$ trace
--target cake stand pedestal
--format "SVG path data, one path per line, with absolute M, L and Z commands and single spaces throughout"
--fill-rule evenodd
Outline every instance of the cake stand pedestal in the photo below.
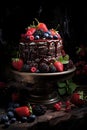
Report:
M 57 82 L 59 81 L 66 80 L 70 78 L 72 78 L 72 76 L 73 76 L 76 69 L 74 66 L 73 68 L 67 71 L 52 73 L 27 73 L 23 72 L 13 71 L 11 72 L 13 73 L 16 80 L 18 80 L 18 82 L 23 82 L 32 83 L 33 85 L 32 84 L 32 89 L 29 94 L 29 102 L 38 104 L 52 104 L 57 102 L 61 99 L 59 98 L 60 96 L 58 94 Z

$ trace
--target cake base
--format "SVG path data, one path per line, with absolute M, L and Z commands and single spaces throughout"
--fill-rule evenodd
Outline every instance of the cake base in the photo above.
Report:
M 23 82 L 32 83 L 33 85 L 32 84 L 32 89 L 29 94 L 29 101 L 30 103 L 39 104 L 44 104 L 46 105 L 55 103 L 59 101 L 60 100 L 60 96 L 58 94 L 58 88 L 57 83 L 58 81 L 62 81 L 72 78 L 76 69 L 74 66 L 73 68 L 67 71 L 60 72 L 54 73 L 29 73 L 14 71 L 12 70 L 13 75 L 14 73 L 14 78 L 19 82 Z M 26 87 L 25 88 L 26 90 Z

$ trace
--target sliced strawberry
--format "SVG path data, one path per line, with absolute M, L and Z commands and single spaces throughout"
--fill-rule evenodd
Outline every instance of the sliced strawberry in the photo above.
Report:
M 15 112 L 18 116 L 23 117 L 24 116 L 28 117 L 31 113 L 31 112 L 28 106 L 23 106 L 15 108 Z

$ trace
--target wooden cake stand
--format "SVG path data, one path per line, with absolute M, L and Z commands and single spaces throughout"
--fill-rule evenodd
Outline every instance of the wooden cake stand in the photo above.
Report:
M 52 73 L 31 73 L 23 72 L 13 71 L 12 69 L 12 73 L 14 74 L 15 79 L 19 82 L 25 82 L 34 84 L 32 86 L 32 90 L 29 94 L 29 102 L 40 104 L 52 104 L 59 101 L 59 97 L 57 87 L 57 82 L 63 80 L 63 81 L 72 77 L 73 76 L 76 69 L 76 67 L 73 67 L 73 68 L 67 71 Z

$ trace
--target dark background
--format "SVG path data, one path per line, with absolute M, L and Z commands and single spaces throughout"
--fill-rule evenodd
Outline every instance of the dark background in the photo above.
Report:
M 48 28 L 56 28 L 58 24 L 60 24 L 61 32 L 63 36 L 68 35 L 68 37 L 72 39 L 73 41 L 77 41 L 77 45 L 78 44 L 82 42 L 86 43 L 87 24 L 87 14 L 86 3 L 82 2 L 77 3 L 77 4 L 73 1 L 67 2 L 66 0 L 65 2 L 61 1 L 49 1 L 45 0 L 39 1 L 41 0 L 33 1 L 28 1 L 24 0 L 26 1 L 15 1 L 7 2 L 7 4 L 4 0 L 0 5 L 0 26 L 3 30 L 4 39 L 7 41 L 14 41 L 14 42 L 19 39 L 20 35 L 24 30 L 25 28 L 31 24 L 35 17 L 36 18 L 40 21 L 43 22 L 44 22 L 47 24 Z M 68 25 L 65 26 L 68 26 L 68 32 L 67 29 L 64 25 L 64 23 Z
M 87 13 L 86 3 L 81 1 L 82 2 L 75 3 L 75 1 L 71 1 L 69 2 L 65 1 L 65 2 L 61 0 L 62 1 L 55 1 L 57 0 L 51 1 L 44 0 L 28 1 L 5 1 L 3 0 L 0 4 L 0 63 L 0 72 L 4 73 L 3 72 L 4 70 L 4 66 L 7 66 L 10 60 L 12 51 L 14 47 L 18 46 L 20 36 L 25 30 L 25 28 L 29 26 L 36 17 L 40 22 L 44 22 L 47 26 L 49 28 L 56 28 L 58 24 L 60 25 L 58 29 L 64 41 L 64 46 L 66 51 L 70 54 L 73 59 L 75 59 L 75 51 L 76 46 L 78 46 L 81 44 L 83 44 L 87 46 L 87 37 L 86 39 L 87 31 Z

